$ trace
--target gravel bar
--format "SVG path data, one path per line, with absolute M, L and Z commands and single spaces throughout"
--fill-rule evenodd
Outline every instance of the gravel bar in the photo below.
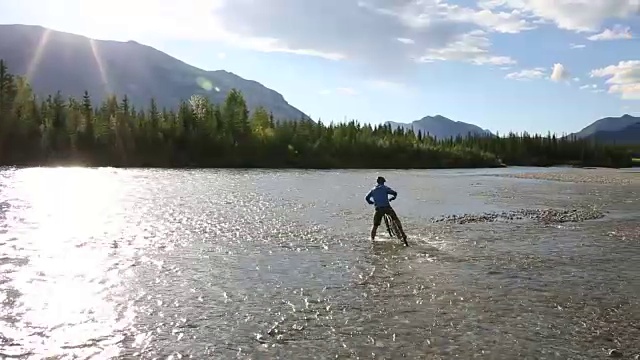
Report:
M 497 176 L 516 178 L 542 180 L 546 180 L 566 182 L 583 183 L 608 184 L 615 185 L 640 185 L 640 172 L 629 171 L 629 170 L 597 168 L 584 168 L 582 169 L 569 169 L 559 172 L 554 171 L 544 172 L 538 172 L 514 174 L 502 174 Z
M 457 224 L 484 223 L 500 221 L 534 220 L 545 224 L 554 223 L 579 222 L 603 218 L 605 214 L 600 210 L 593 207 L 581 207 L 583 208 L 561 209 L 521 209 L 514 211 L 497 212 L 476 214 L 450 215 L 432 219 L 432 223 L 452 223 Z

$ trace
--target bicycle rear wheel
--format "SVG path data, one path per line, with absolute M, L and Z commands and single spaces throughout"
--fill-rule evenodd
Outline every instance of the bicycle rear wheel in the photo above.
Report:
M 385 213 L 384 218 L 390 237 L 396 237 L 400 238 L 400 235 L 398 230 L 397 225 L 391 216 Z
M 392 233 L 394 234 L 390 236 L 394 236 L 396 237 L 404 242 L 405 246 L 408 246 L 408 243 L 401 232 L 397 223 L 394 219 L 389 216 L 390 228 L 390 234 Z

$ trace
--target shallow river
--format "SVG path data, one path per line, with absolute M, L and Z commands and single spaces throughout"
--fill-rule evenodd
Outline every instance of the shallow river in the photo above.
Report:
M 0 357 L 32 359 L 336 359 L 450 359 L 599 359 L 615 355 L 631 359 L 640 352 L 640 187 L 634 186 L 579 184 L 492 176 L 539 169 L 388 171 L 382 173 L 399 195 L 393 205 L 404 224 L 410 248 L 387 236 L 382 226 L 376 243 L 368 240 L 373 210 L 363 199 L 378 173 L 374 171 L 185 170 L 45 169 L 0 170 Z M 565 208 L 589 205 L 606 211 L 603 219 L 552 224 L 528 221 L 464 224 L 432 223 L 432 218 L 445 215 L 545 208 Z

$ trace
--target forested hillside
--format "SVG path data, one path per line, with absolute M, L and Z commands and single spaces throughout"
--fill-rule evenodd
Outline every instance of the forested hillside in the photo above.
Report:
M 206 98 L 197 95 L 179 104 L 176 111 L 160 109 L 152 98 L 144 109 L 132 106 L 126 94 L 94 104 L 87 92 L 82 99 L 64 98 L 58 93 L 43 99 L 36 97 L 25 79 L 11 75 L 4 62 L 0 60 L 0 165 L 32 165 L 77 164 L 96 166 L 217 167 L 386 168 L 490 167 L 502 164 L 531 165 L 575 164 L 609 166 L 629 166 L 632 160 L 628 150 L 598 145 L 586 140 L 557 139 L 554 135 L 547 137 L 511 134 L 505 137 L 461 137 L 440 141 L 409 130 L 394 129 L 389 125 L 370 126 L 354 122 L 328 125 L 309 121 L 279 123 L 263 108 L 259 108 L 250 115 L 242 93 L 232 89 L 222 104 L 213 104 Z
M 81 97 L 86 89 L 96 101 L 103 101 L 110 93 L 127 94 L 131 105 L 146 106 L 149 98 L 154 97 L 159 107 L 173 108 L 182 99 L 187 99 L 193 94 L 201 95 L 216 103 L 221 103 L 233 88 L 242 91 L 250 111 L 259 106 L 263 106 L 281 119 L 295 121 L 303 118 L 308 119 L 307 115 L 287 102 L 281 94 L 255 81 L 249 80 L 224 70 L 208 71 L 195 67 L 154 48 L 134 41 L 123 42 L 93 39 L 83 36 L 32 25 L 0 25 L 0 58 L 4 59 L 14 74 L 27 75 L 35 93 L 44 96 L 60 91 L 65 96 Z

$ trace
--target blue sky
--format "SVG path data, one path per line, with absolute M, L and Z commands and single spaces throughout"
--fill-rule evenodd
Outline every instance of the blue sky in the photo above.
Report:
M 316 119 L 340 121 L 353 118 L 362 122 L 379 123 L 387 120 L 409 122 L 427 115 L 439 114 L 455 120 L 470 122 L 493 131 L 574 132 L 603 116 L 640 115 L 640 45 L 636 33 L 640 28 L 640 0 L 222 0 L 191 0 L 187 1 L 153 0 L 90 0 L 60 0 L 53 2 L 34 0 L 0 0 L 0 23 L 35 24 L 101 39 L 134 40 L 154 47 L 193 65 L 209 70 L 224 69 L 259 82 L 283 94 L 287 101 Z

